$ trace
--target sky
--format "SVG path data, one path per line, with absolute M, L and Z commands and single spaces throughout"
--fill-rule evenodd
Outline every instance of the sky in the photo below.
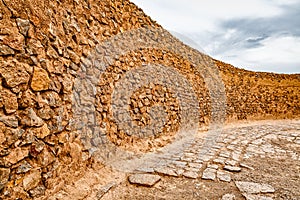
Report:
M 240 68 L 256 71 L 274 72 L 281 73 L 300 73 L 300 0 L 207 0 L 130 0 L 144 10 L 144 12 L 184 42 L 201 51 L 215 58 Z

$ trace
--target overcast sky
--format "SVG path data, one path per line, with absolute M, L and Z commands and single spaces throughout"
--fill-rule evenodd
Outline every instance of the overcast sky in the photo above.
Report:
M 234 66 L 255 71 L 264 71 L 284 73 L 300 73 L 300 0 L 207 0 L 130 0 L 140 7 L 150 16 L 165 28 L 184 40 L 193 46 L 215 58 L 234 65 Z

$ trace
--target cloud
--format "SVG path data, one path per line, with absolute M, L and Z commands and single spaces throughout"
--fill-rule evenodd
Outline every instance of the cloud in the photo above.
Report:
M 300 65 L 300 57 L 296 55 L 300 55 L 300 48 L 299 50 L 300 42 L 300 38 L 297 38 L 289 36 L 284 37 L 271 37 L 267 39 L 263 40 L 262 44 L 258 47 L 254 48 L 245 49 L 241 51 L 238 49 L 232 49 L 228 51 L 223 54 L 216 55 L 216 58 L 223 60 L 227 59 L 226 60 L 230 63 L 235 63 L 237 67 L 245 68 L 256 71 L 264 71 L 284 73 L 299 73 Z
M 207 52 L 211 56 L 238 67 L 245 68 L 257 71 L 267 71 L 291 73 L 300 72 L 300 62 L 299 57 L 300 41 L 300 0 L 254 0 L 250 1 L 230 0 L 226 1 L 212 0 L 208 1 L 200 0 L 191 0 L 187 1 L 177 0 L 154 0 L 150 1 L 140 0 L 132 0 L 143 8 L 145 12 L 160 23 L 167 29 L 175 32 L 177 37 L 182 38 L 182 40 L 203 52 Z
M 254 18 L 241 18 L 237 19 L 229 20 L 222 22 L 221 27 L 223 29 L 238 29 L 241 33 L 245 35 L 254 34 L 279 34 L 277 33 L 284 34 L 290 34 L 294 36 L 300 36 L 300 2 L 295 5 L 291 5 L 282 7 L 283 11 L 282 15 L 275 16 L 271 18 L 262 18 L 258 17 Z
M 218 21 L 228 19 L 232 19 L 238 17 L 251 17 L 255 16 L 264 17 L 270 17 L 275 16 L 281 13 L 281 8 L 268 3 L 267 1 L 257 0 L 248 1 L 232 0 L 223 1 L 215 0 L 205 1 L 207 0 L 190 0 L 186 1 L 178 0 L 154 0 L 150 1 L 140 0 L 131 0 L 142 8 L 146 13 L 165 27 L 166 29 L 173 30 L 180 32 L 185 31 L 192 31 L 215 30 Z

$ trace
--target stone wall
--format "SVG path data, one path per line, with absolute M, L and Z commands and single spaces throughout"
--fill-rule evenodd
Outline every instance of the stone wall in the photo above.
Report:
M 300 101 L 299 97 L 300 91 L 300 74 L 291 74 L 293 75 L 258 72 L 253 72 L 236 68 L 228 64 L 215 60 L 216 63 L 221 73 L 226 88 L 227 100 L 227 117 L 228 121 L 241 120 L 276 119 L 297 118 L 300 116 Z
M 148 152 L 171 143 L 179 137 L 187 137 L 188 132 L 208 129 L 211 124 L 219 123 L 225 120 L 243 119 L 294 118 L 299 117 L 300 104 L 298 99 L 300 84 L 299 75 L 279 75 L 244 71 L 214 60 L 186 46 L 172 36 L 148 17 L 138 8 L 128 1 L 113 0 L 89 1 L 78 0 L 74 1 L 2 0 L 0 4 L 0 184 L 1 198 L 17 198 L 27 199 L 40 197 L 60 189 L 61 183 L 70 182 L 83 174 L 86 168 L 104 165 L 106 161 L 112 157 L 116 158 L 125 152 Z

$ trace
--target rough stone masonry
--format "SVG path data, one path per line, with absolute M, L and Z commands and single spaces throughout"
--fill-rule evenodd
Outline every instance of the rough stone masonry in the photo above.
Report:
M 288 75 L 252 72 L 235 68 L 193 50 L 179 42 L 143 13 L 143 11 L 127 0 L 77 0 L 73 1 L 17 0 L 0 0 L 0 198 L 28 199 L 41 197 L 49 190 L 59 190 L 60 183 L 84 173 L 85 169 L 93 166 L 106 164 L 93 158 L 93 147 L 107 144 L 95 139 L 105 137 L 114 147 L 134 152 L 145 152 L 152 151 L 173 142 L 179 130 L 187 124 L 197 124 L 197 128 L 205 130 L 214 121 L 221 110 L 212 111 L 221 104 L 225 104 L 225 120 L 229 121 L 251 119 L 273 119 L 296 118 L 300 116 L 300 75 Z M 110 47 L 103 50 L 103 42 L 113 39 L 123 44 L 114 48 L 119 49 L 130 46 L 128 40 L 122 40 L 114 37 L 121 34 L 125 35 L 134 30 L 155 30 L 146 35 L 141 31 L 134 35 L 134 41 L 149 41 L 159 45 L 150 45 L 124 52 L 108 52 L 109 48 L 117 43 L 110 43 Z M 91 120 L 97 121 L 102 132 L 95 132 L 95 127 L 86 126 L 73 130 L 81 124 L 74 119 L 74 106 L 79 104 L 94 109 L 92 115 L 83 115 L 81 122 L 87 126 Z M 114 114 L 113 107 L 124 104 L 120 108 L 124 108 L 131 120 L 126 125 L 117 123 L 115 117 L 122 119 L 121 113 Z M 88 80 L 89 76 L 97 79 L 93 85 L 76 85 L 76 80 Z M 116 90 L 121 92 L 132 90 L 126 101 L 116 95 Z M 96 66 L 99 72 L 91 71 L 86 63 L 92 61 L 91 65 Z M 188 116 L 187 108 L 197 108 L 198 112 Z M 93 54 L 104 60 L 99 64 L 95 58 L 90 59 Z M 84 98 L 95 92 L 95 101 Z M 221 98 L 219 103 L 217 96 L 223 91 L 226 98 Z M 158 116 L 159 128 L 152 123 Z M 212 76 L 217 78 L 210 83 L 209 70 Z M 151 78 L 143 78 L 143 74 L 149 73 Z M 101 68 L 103 62 L 109 67 Z M 90 132 L 93 136 L 86 142 Z M 167 79 L 162 73 L 169 74 Z M 139 133 L 147 129 L 144 135 Z M 128 83 L 128 88 L 121 87 Z M 112 57 L 114 53 L 119 56 Z M 215 87 L 215 92 L 210 92 Z M 119 100 L 120 104 L 114 101 Z

